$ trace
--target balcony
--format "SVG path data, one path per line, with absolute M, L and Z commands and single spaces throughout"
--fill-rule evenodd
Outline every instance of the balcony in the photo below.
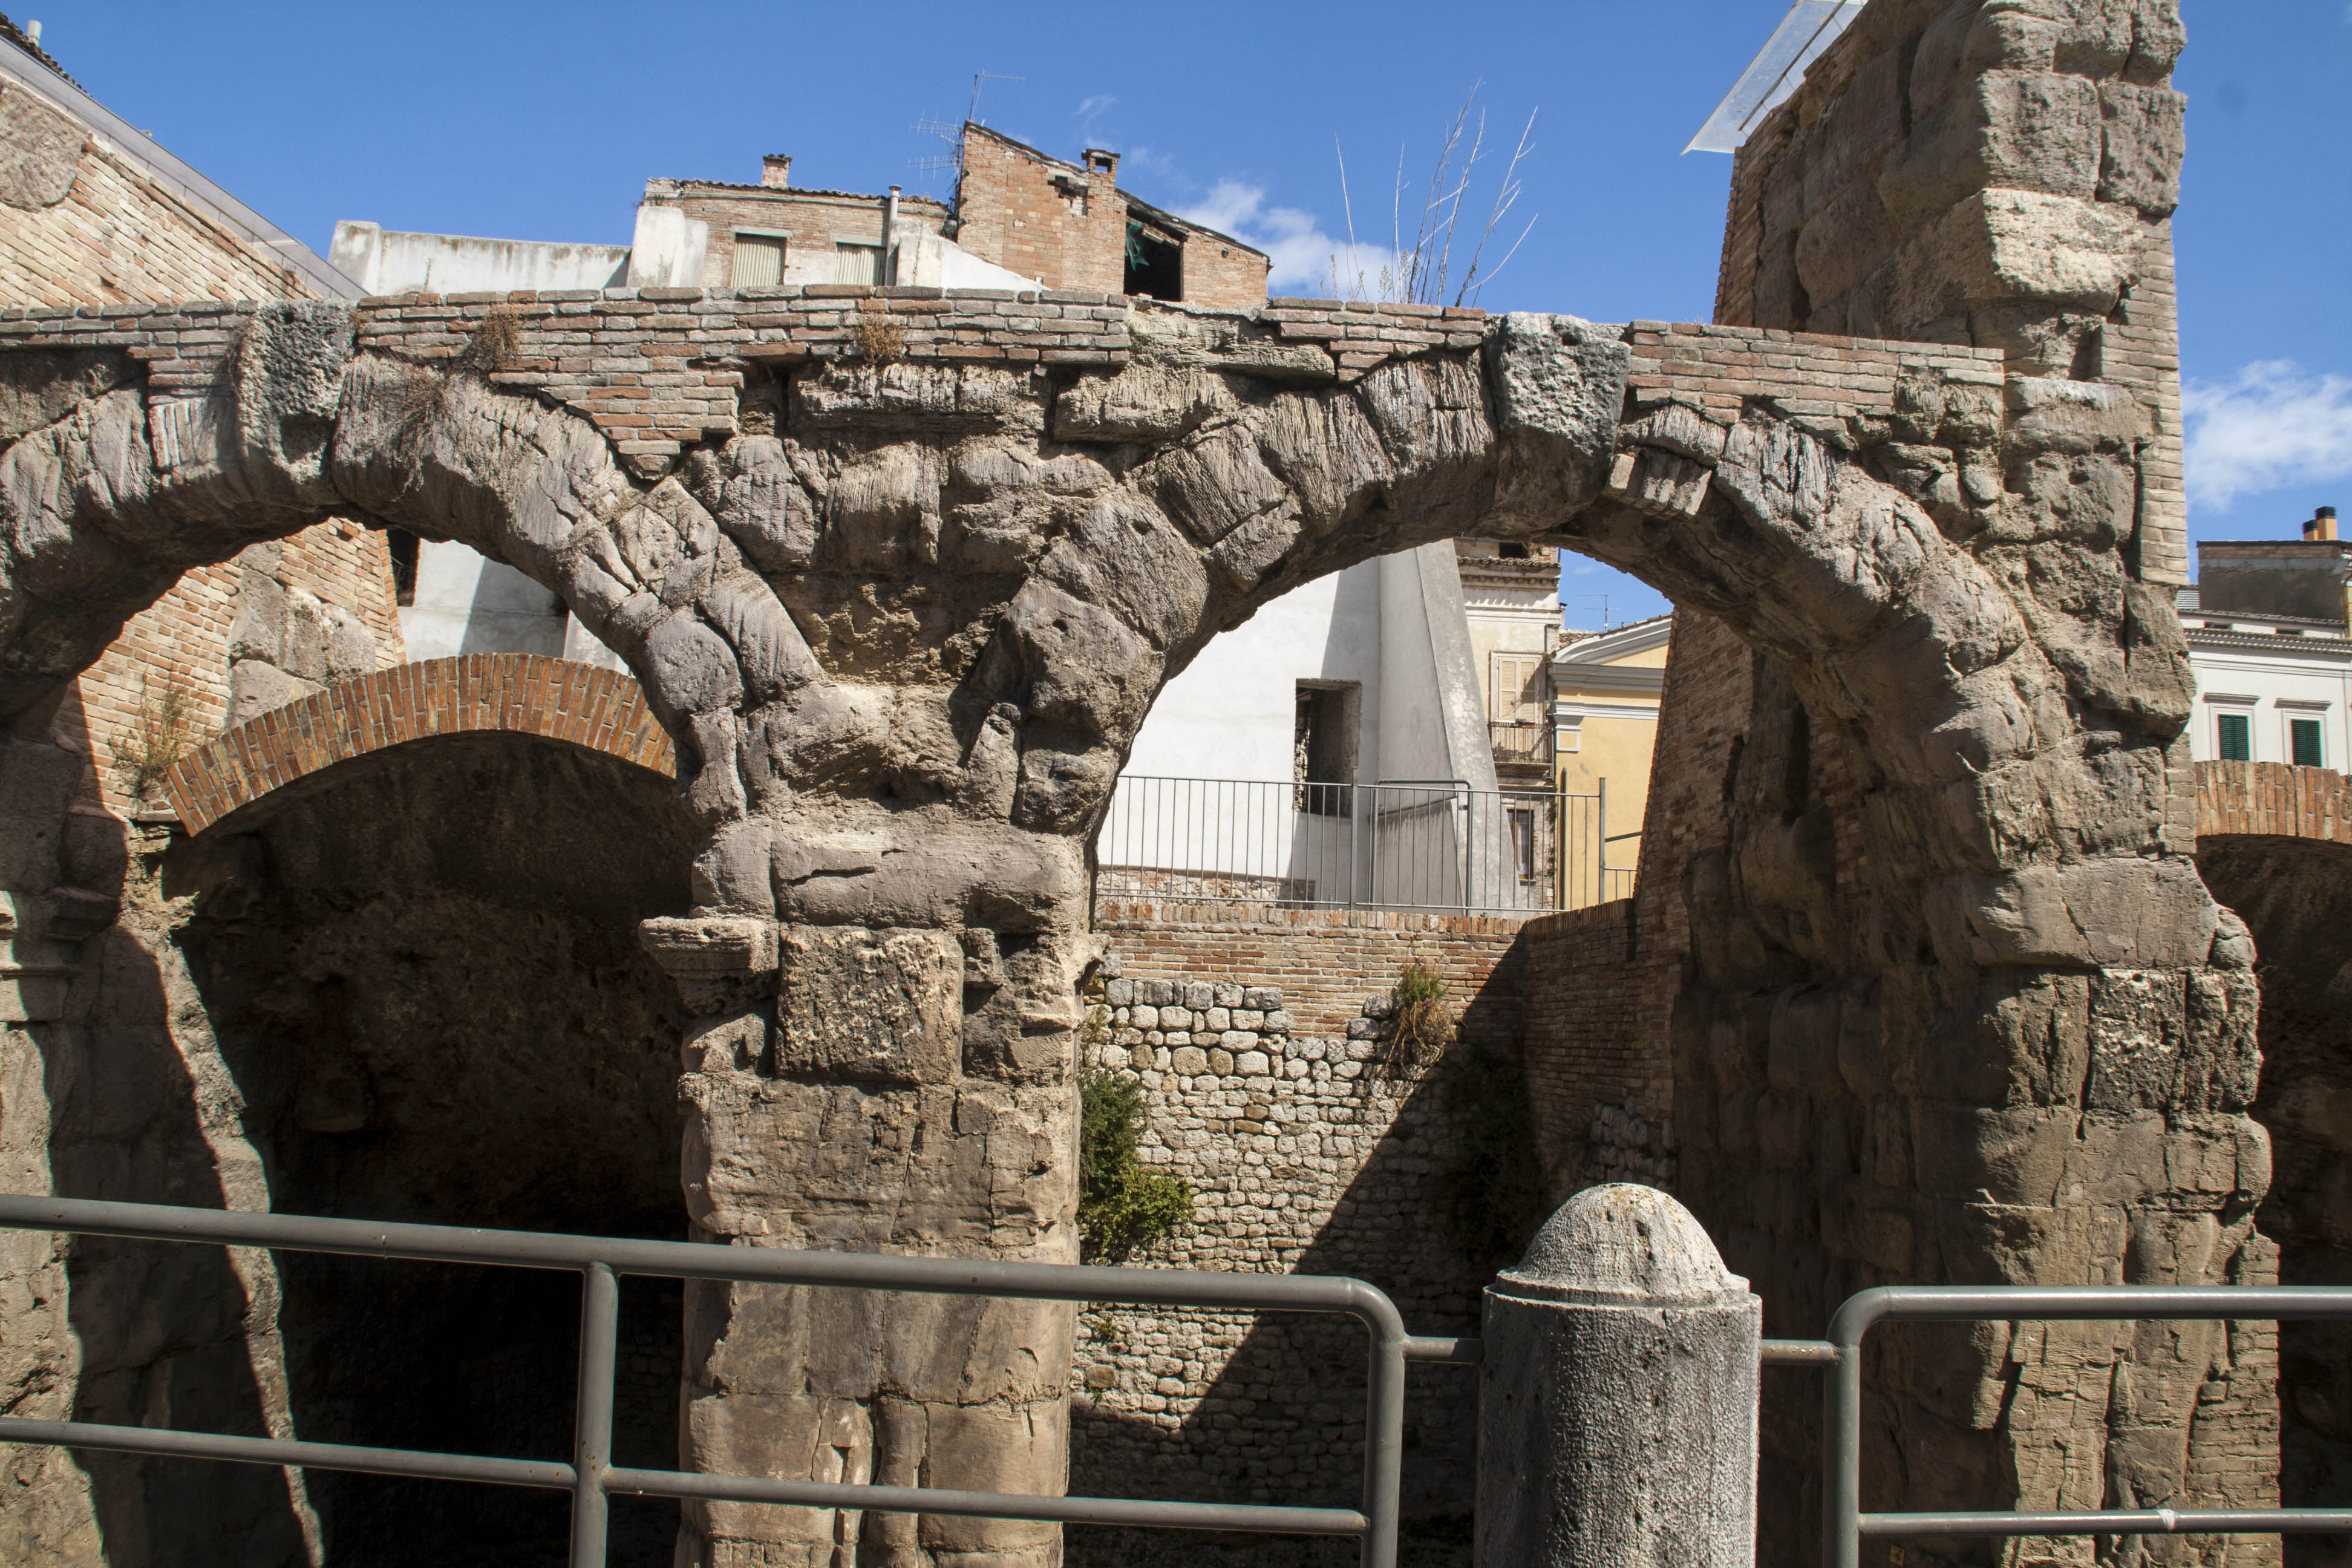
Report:
M 1554 757 L 1554 731 L 1549 723 L 1524 721 L 1490 721 L 1490 743 L 1496 765 L 1549 768 Z

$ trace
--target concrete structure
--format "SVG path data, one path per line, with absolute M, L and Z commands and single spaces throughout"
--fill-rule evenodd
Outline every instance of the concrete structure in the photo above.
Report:
M 1542 1226 L 1518 1268 L 1503 1272 L 1485 1292 L 1476 1560 L 1482 1568 L 1748 1568 L 1756 1561 L 1757 1411 L 1761 1303 L 1725 1266 L 1705 1231 L 1675 1200 L 1649 1187 L 1608 1184 L 1579 1193 Z
M 2352 638 L 2347 638 L 2347 585 L 2352 585 L 2352 545 L 2336 540 L 2334 510 L 2324 509 L 2305 528 L 2302 542 L 2200 542 L 2199 582 L 2178 594 L 2198 687 L 2197 712 L 2189 737 L 2196 760 L 2278 763 L 2343 770 L 2347 764 L 2347 714 L 2352 712 Z

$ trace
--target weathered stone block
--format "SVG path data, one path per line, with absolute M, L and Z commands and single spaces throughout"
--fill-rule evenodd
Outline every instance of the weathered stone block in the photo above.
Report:
M 782 933 L 776 1063 L 781 1074 L 898 1083 L 944 1083 L 954 1078 L 961 1057 L 963 953 L 950 933 L 933 931 L 875 931 L 856 927 L 792 926 Z

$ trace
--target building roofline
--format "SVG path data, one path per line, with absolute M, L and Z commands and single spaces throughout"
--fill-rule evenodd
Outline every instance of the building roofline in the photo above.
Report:
M 1601 632 L 1586 635 L 1556 649 L 1552 657 L 1554 664 L 1586 664 L 1664 646 L 1670 639 L 1674 612 L 1670 611 Z
M 689 177 L 657 176 L 648 182 L 648 195 L 653 194 L 649 187 L 656 184 L 667 184 L 680 188 L 673 194 L 684 195 L 688 186 L 778 199 L 816 196 L 879 203 L 888 199 L 888 193 L 867 193 L 813 187 L 778 186 Z M 902 192 L 898 198 L 902 208 L 916 205 L 929 205 L 943 214 L 952 213 L 952 206 L 936 198 L 920 195 L 910 195 Z
M 22 28 L 5 14 L 0 14 L 0 37 L 35 58 L 78 90 L 87 92 L 62 67 L 57 60 L 39 47 Z
M 1117 186 L 1119 196 L 1128 203 L 1131 214 L 1139 209 L 1152 219 L 1196 234 L 1206 235 L 1267 260 L 1270 268 L 1271 258 L 1265 252 L 1233 236 L 1184 218 L 1144 200 L 1124 186 Z M 1024 155 L 1084 178 L 1092 178 L 1094 172 L 1052 155 L 975 121 L 966 121 L 963 129 L 966 134 L 977 132 Z
M 357 301 L 366 290 L 316 253 L 99 102 L 59 69 L 47 54 L 19 43 L 13 25 L 0 38 L 0 79 L 46 100 L 82 125 L 95 145 L 139 172 L 253 252 L 300 276 L 321 298 Z

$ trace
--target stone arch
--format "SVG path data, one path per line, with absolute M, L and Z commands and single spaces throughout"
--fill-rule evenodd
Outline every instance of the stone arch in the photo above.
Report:
M 539 736 L 601 752 L 664 776 L 676 777 L 675 749 L 632 679 L 608 668 L 546 656 L 495 653 L 410 663 L 337 684 L 224 732 L 194 751 L 164 775 L 163 789 L 190 833 L 198 833 L 267 795 L 326 769 L 387 748 L 467 732 L 497 731 Z
M 1810 1289 L 1919 1266 L 1953 1277 L 2063 1278 L 2078 1269 L 2043 1177 L 2158 1107 L 2183 1157 L 2238 1149 L 2251 1083 L 2252 979 L 2189 858 L 2177 754 L 2189 681 L 2170 605 L 2128 571 L 2116 527 L 2010 505 L 1998 469 L 2134 447 L 2138 405 L 2006 375 L 1996 351 L 1296 301 L 1234 317 L 1084 297 L 860 296 L 856 309 L 906 316 L 904 360 L 852 362 L 840 299 L 641 295 L 269 307 L 240 314 L 215 364 L 161 360 L 169 317 L 0 323 L 31 353 L 131 342 L 156 368 L 75 391 L 0 457 L 10 552 L 0 614 L 0 709 L 18 710 L 83 662 L 181 570 L 341 508 L 470 544 L 545 582 L 635 670 L 702 833 L 690 914 L 644 931 L 698 1018 L 685 1042 L 687 1208 L 711 1238 L 1073 1258 L 1076 983 L 1088 963 L 1089 835 L 1153 695 L 1210 638 L 1291 586 L 1372 556 L 1467 532 L 1557 542 L 1622 566 L 1734 627 L 1787 686 L 1725 787 L 1754 804 L 1748 835 L 1688 889 L 1698 935 L 1675 1048 L 1713 1064 L 1749 1108 L 1773 1095 L 1802 1109 L 1863 1194 L 1811 1226 L 1926 1237 L 1898 1263 L 1840 1254 Z M 1058 1479 L 1070 1314 L 1016 1304 L 892 1303 L 847 1326 L 803 1294 L 708 1288 L 688 1377 L 688 1461 L 750 1468 L 825 1430 L 824 1464 L 1022 1491 Z M 1027 1564 L 1053 1551 L 1043 1528 L 874 1520 L 878 1547 L 942 1546 Z M 1851 823 L 1822 819 L 1801 787 L 1804 723 L 1832 725 L 1849 746 L 1861 807 Z M 702 1541 L 776 1543 L 832 1524 L 718 1505 L 689 1515 Z M 2154 1081 L 2118 1054 L 2125 1025 L 2185 1040 L 2197 1081 Z M 2162 1249 L 2190 1232 L 2160 1190 L 2116 1205 Z M 1920 1419 L 1969 1476 L 2011 1460 Z M 912 1354 L 948 1342 L 976 1348 L 953 1368 Z
M 2260 1210 L 2262 1232 L 2278 1245 L 2280 1283 L 2301 1285 L 2352 1284 L 2352 1030 L 2346 1024 L 2347 986 L 2352 986 L 2352 781 L 2333 770 L 2266 763 L 2209 761 L 2196 763 L 2198 863 L 2206 881 L 2251 935 L 2263 989 L 2259 1040 L 2264 1070 L 2251 1112 L 2267 1134 L 2277 1174 Z M 2352 1337 L 2340 1324 L 2282 1322 L 2278 1330 L 2280 1377 L 2292 1396 L 2280 1401 L 2280 1493 L 2285 1506 L 2311 1506 L 2352 1463 Z

